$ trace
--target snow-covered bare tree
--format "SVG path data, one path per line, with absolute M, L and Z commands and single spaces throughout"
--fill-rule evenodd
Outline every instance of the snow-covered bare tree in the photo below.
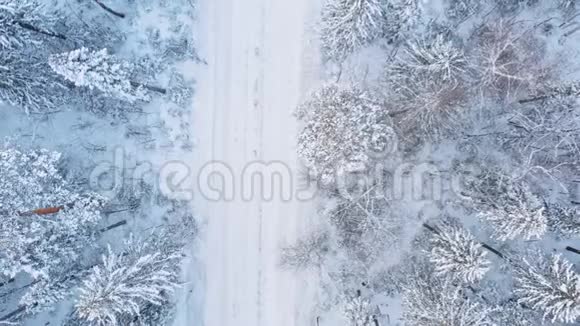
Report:
M 363 187 L 358 194 L 351 193 L 347 196 L 340 194 L 330 200 L 323 214 L 328 217 L 333 227 L 338 247 L 357 260 L 369 263 L 381 257 L 386 250 L 396 246 L 402 232 L 403 220 L 389 210 L 389 202 L 381 191 L 385 190 L 376 184 Z
M 540 198 L 533 194 L 523 180 L 517 180 L 504 174 L 497 169 L 487 168 L 466 179 L 462 192 L 470 201 L 474 203 L 480 212 L 479 216 L 493 227 L 494 236 L 501 241 L 510 240 L 519 238 L 527 240 L 542 238 L 548 229 L 548 222 L 544 204 Z
M 472 36 L 473 42 L 471 57 L 477 85 L 481 93 L 501 100 L 516 97 L 521 93 L 534 88 L 535 83 L 544 79 L 547 73 L 546 67 L 542 64 L 544 45 L 530 33 L 519 31 L 520 22 L 508 20 L 500 20 L 493 23 L 488 23 L 477 28 Z
M 52 69 L 67 80 L 72 82 L 77 86 L 87 87 L 91 89 L 97 88 L 108 96 L 115 97 L 131 102 L 139 101 L 148 101 L 150 98 L 144 86 L 131 80 L 131 77 L 134 67 L 130 62 L 123 61 L 108 53 L 107 49 L 103 49 L 98 51 L 91 51 L 84 47 L 73 51 L 54 55 L 49 58 L 49 64 Z
M 384 83 L 385 95 L 394 104 L 393 116 L 405 135 L 409 137 L 430 138 L 436 140 L 456 129 L 467 103 L 467 89 L 465 85 L 467 62 L 462 49 L 457 46 L 448 37 L 439 34 L 425 39 L 412 41 L 392 60 L 386 65 Z
M 394 146 L 396 138 L 386 109 L 381 105 L 380 101 L 361 89 L 354 87 L 344 88 L 335 84 L 327 84 L 317 91 L 304 103 L 297 108 L 297 117 L 306 123 L 299 136 L 298 151 L 300 157 L 313 175 L 321 179 L 324 184 L 334 183 L 336 175 L 365 169 L 377 155 L 387 155 Z
M 528 165 L 541 167 L 550 170 L 561 169 L 567 166 L 573 166 L 580 158 L 580 134 L 576 131 L 580 130 L 580 114 L 576 108 L 576 103 L 574 99 L 561 99 L 551 98 L 547 100 L 529 105 L 523 110 L 518 110 L 509 117 L 506 132 L 501 133 L 498 138 L 501 144 L 510 150 L 514 149 L 520 160 L 525 161 Z
M 145 304 L 162 305 L 166 300 L 165 295 L 174 291 L 177 284 L 177 279 L 179 271 L 176 267 L 181 257 L 178 253 L 166 257 L 158 252 L 154 253 L 144 252 L 139 248 L 129 254 L 122 253 L 116 254 L 109 249 L 108 254 L 103 257 L 103 264 L 93 268 L 92 272 L 84 282 L 80 290 L 80 296 L 76 306 L 76 312 L 79 318 L 87 321 L 92 325 L 125 325 L 124 318 L 138 317 L 142 308 Z
M 558 204 L 548 206 L 547 214 L 549 229 L 561 237 L 566 238 L 576 237 L 580 236 L 580 213 L 577 208 L 571 207 L 566 207 Z
M 545 259 L 541 254 L 526 258 L 521 266 L 515 266 L 514 270 L 515 276 L 515 287 L 514 292 L 519 297 L 518 302 L 543 312 L 545 318 L 549 319 L 553 322 L 575 323 L 580 316 L 580 276 L 574 269 L 574 265 L 560 255 L 553 255 L 550 259 Z
M 397 85 L 389 90 L 387 96 L 393 100 L 397 108 L 393 115 L 404 135 L 408 137 L 417 137 L 425 139 L 438 140 L 456 131 L 461 122 L 462 117 L 467 104 L 467 91 L 464 85 L 441 82 L 431 77 L 421 77 L 411 82 Z
M 282 248 L 281 261 L 283 266 L 298 269 L 303 269 L 311 267 L 317 267 L 321 266 L 330 250 L 330 241 L 328 232 L 318 230 L 312 232 L 304 237 L 297 240 L 296 244 Z
M 430 261 L 434 264 L 434 268 L 437 274 L 441 276 L 445 276 L 456 277 L 466 283 L 474 283 L 480 281 L 489 270 L 491 263 L 487 256 L 487 252 L 483 250 L 482 244 L 468 231 L 457 225 L 446 225 L 437 228 L 431 240 L 433 246 L 430 253 Z
M 340 61 L 353 52 L 362 47 L 369 44 L 381 35 L 386 21 L 387 0 L 327 0 L 323 7 L 321 31 L 322 43 L 323 50 L 328 58 Z
M 403 320 L 406 324 L 418 326 L 439 326 L 443 325 L 456 326 L 490 326 L 495 325 L 491 319 L 494 309 L 472 299 L 468 298 L 463 288 L 455 285 L 451 279 L 447 278 L 442 279 L 425 274 L 421 275 L 409 275 L 408 283 L 404 286 L 403 295 Z

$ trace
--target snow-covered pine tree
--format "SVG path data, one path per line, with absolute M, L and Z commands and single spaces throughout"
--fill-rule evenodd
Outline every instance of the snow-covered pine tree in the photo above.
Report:
M 434 264 L 434 268 L 437 274 L 441 276 L 446 276 L 455 277 L 466 283 L 474 283 L 480 281 L 490 268 L 491 263 L 487 256 L 487 252 L 483 250 L 481 243 L 477 241 L 473 235 L 463 228 L 457 225 L 445 225 L 438 228 L 431 241 L 433 246 L 430 253 L 430 261 Z
M 26 113 L 35 112 L 43 112 L 55 107 L 63 101 L 61 94 L 64 87 L 55 77 L 53 73 L 47 65 L 41 59 L 35 58 L 33 54 L 15 52 L 10 50 L 0 52 L 0 71 L 2 75 L 0 82 L 0 101 L 13 106 L 24 109 Z
M 104 256 L 102 265 L 94 267 L 92 272 L 83 283 L 78 301 L 75 307 L 76 314 L 79 319 L 96 326 L 104 326 L 127 325 L 133 323 L 140 318 L 148 318 L 142 314 L 143 309 L 150 309 L 150 305 L 159 306 L 167 303 L 168 297 L 178 285 L 179 266 L 182 256 L 182 246 L 167 245 L 172 239 L 164 239 L 156 234 L 146 240 L 140 240 L 132 237 L 128 240 L 126 252 L 120 253 L 114 253 L 109 247 L 109 252 Z M 163 237 L 172 235 L 163 232 Z
M 108 53 L 107 49 L 103 49 L 98 51 L 91 51 L 85 47 L 61 54 L 52 55 L 49 59 L 49 64 L 52 69 L 67 80 L 72 82 L 77 86 L 87 87 L 91 89 L 97 88 L 108 96 L 115 97 L 131 102 L 139 101 L 147 101 L 151 99 L 143 86 L 131 80 L 131 75 L 135 67 L 129 62 L 123 61 Z
M 560 255 L 554 255 L 550 258 L 546 259 L 540 255 L 535 255 L 524 259 L 524 263 L 514 268 L 515 284 L 514 293 L 519 297 L 518 302 L 543 312 L 545 318 L 549 319 L 553 322 L 575 323 L 580 316 L 580 275 L 575 272 L 573 264 L 566 260 Z
M 323 7 L 321 33 L 323 50 L 328 58 L 341 61 L 347 56 L 356 50 L 364 46 L 369 44 L 381 35 L 386 21 L 387 0 L 327 0 Z
M 82 275 L 86 274 L 86 269 L 77 264 L 72 265 L 61 265 L 59 271 L 54 273 L 50 278 L 40 279 L 36 280 L 30 284 L 25 293 L 19 300 L 19 306 L 25 309 L 22 314 L 28 315 L 32 315 L 53 309 L 56 304 L 67 298 L 79 283 Z
M 425 40 L 418 40 L 408 43 L 404 49 L 396 58 L 395 62 L 387 67 L 387 75 L 389 79 L 394 81 L 401 80 L 410 79 L 411 82 L 422 76 L 436 79 L 440 82 L 457 82 L 466 72 L 467 61 L 463 50 L 457 46 L 450 40 L 441 34 L 439 34 L 432 38 Z
M 297 117 L 307 124 L 299 135 L 298 153 L 313 175 L 321 178 L 323 183 L 328 184 L 335 180 L 337 174 L 364 169 L 372 160 L 375 155 L 386 155 L 395 142 L 396 137 L 391 125 L 387 110 L 381 105 L 380 101 L 364 91 L 355 87 L 344 88 L 335 84 L 327 84 L 317 91 L 304 103 L 297 110 Z
M 492 225 L 495 237 L 502 241 L 520 238 L 525 240 L 540 239 L 546 232 L 548 227 L 548 223 L 545 210 L 540 200 L 525 188 L 512 188 L 509 193 L 503 194 L 511 200 L 505 202 L 510 206 L 498 206 L 480 214 L 480 217 Z
M 549 229 L 553 232 L 561 237 L 566 238 L 576 237 L 580 236 L 580 213 L 577 208 L 571 207 L 567 207 L 560 205 L 556 204 L 548 206 L 547 214 Z
M 467 179 L 463 187 L 463 194 L 473 203 L 480 212 L 479 216 L 493 227 L 494 237 L 502 241 L 520 238 L 525 240 L 538 239 L 544 236 L 548 228 L 548 221 L 545 210 L 544 203 L 529 188 L 522 180 L 517 180 L 504 174 L 497 169 L 486 168 Z
M 491 318 L 494 309 L 467 297 L 462 287 L 456 286 L 451 278 L 438 278 L 431 275 L 423 274 L 425 275 L 408 275 L 409 279 L 403 290 L 403 320 L 407 325 L 422 326 L 439 326 L 443 325 L 464 326 L 490 326 L 495 325 Z
M 0 192 L 0 211 L 3 221 L 0 225 L 0 239 L 10 239 L 0 243 L 0 273 L 12 277 L 21 272 L 29 273 L 33 278 L 45 278 L 51 276 L 51 271 L 60 265 L 73 263 L 93 239 L 94 227 L 101 219 L 100 210 L 104 202 L 102 198 L 94 194 L 83 195 L 75 192 L 61 176 L 58 169 L 61 154 L 44 150 L 39 150 L 24 152 L 14 148 L 0 149 L 0 176 L 4 182 Z M 37 209 L 47 209 L 54 214 L 45 216 L 34 213 Z

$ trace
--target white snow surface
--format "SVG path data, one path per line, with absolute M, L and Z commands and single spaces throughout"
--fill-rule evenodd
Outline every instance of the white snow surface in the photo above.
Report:
M 308 228 L 314 217 L 314 200 L 298 200 L 293 192 L 291 201 L 282 200 L 280 191 L 275 191 L 273 200 L 262 200 L 259 188 L 251 200 L 243 200 L 240 184 L 243 169 L 253 162 L 282 162 L 290 168 L 293 180 L 284 180 L 285 186 L 291 181 L 294 193 L 299 188 L 299 163 L 296 152 L 296 142 L 299 127 L 293 113 L 297 105 L 319 82 L 318 46 L 313 46 L 306 37 L 316 15 L 317 1 L 307 0 L 284 1 L 278 0 L 200 0 L 198 9 L 199 23 L 197 32 L 200 56 L 207 61 L 207 65 L 194 68 L 197 83 L 192 126 L 196 141 L 192 166 L 194 178 L 206 163 L 216 160 L 230 166 L 234 175 L 233 193 L 235 199 L 212 201 L 203 197 L 196 184 L 193 206 L 194 213 L 203 219 L 201 247 L 186 269 L 188 285 L 179 301 L 175 325 L 240 326 L 300 326 L 317 325 L 314 312 L 317 277 L 308 273 L 297 274 L 280 267 L 280 247 L 293 242 Z

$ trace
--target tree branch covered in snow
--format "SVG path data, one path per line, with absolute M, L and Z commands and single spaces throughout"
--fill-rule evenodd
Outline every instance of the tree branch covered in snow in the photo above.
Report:
M 518 301 L 523 304 L 528 305 L 533 309 L 538 309 L 544 312 L 544 317 L 549 319 L 553 322 L 560 322 L 573 323 L 577 321 L 580 316 L 580 275 L 576 273 L 572 264 L 560 255 L 554 255 L 548 260 L 544 260 L 541 254 L 540 257 L 535 256 L 524 259 L 524 263 L 514 269 L 515 277 L 515 287 L 514 291 L 519 298 Z
M 0 47 L 4 49 L 20 48 L 32 44 L 37 44 L 41 41 L 33 36 L 42 35 L 61 38 L 65 37 L 50 30 L 51 25 L 60 17 L 50 14 L 47 9 L 36 0 L 21 0 L 17 1 L 7 0 L 0 0 Z
M 0 69 L 3 77 L 0 81 L 0 100 L 5 103 L 16 107 L 23 108 L 27 113 L 34 112 L 42 112 L 55 107 L 62 102 L 63 99 L 59 97 L 64 86 L 54 78 L 45 63 L 33 56 L 11 51 L 2 51 L 0 59 Z
M 90 51 L 84 47 L 77 50 L 51 56 L 49 60 L 50 67 L 57 73 L 73 83 L 77 86 L 87 87 L 91 89 L 96 88 L 108 95 L 114 97 L 118 97 L 127 101 L 132 102 L 139 100 L 147 102 L 150 98 L 143 86 L 131 81 L 131 75 L 134 68 L 132 64 L 120 60 L 114 56 L 109 54 L 106 48 L 98 51 Z

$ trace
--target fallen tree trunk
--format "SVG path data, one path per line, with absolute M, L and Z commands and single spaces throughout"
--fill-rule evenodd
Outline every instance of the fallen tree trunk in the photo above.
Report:
M 118 12 L 112 9 L 104 4 L 99 0 L 94 0 L 101 8 L 110 13 L 120 18 L 125 18 L 126 15 L 123 13 Z
M 580 256 L 580 250 L 569 246 L 568 245 L 565 249 L 568 251 L 572 252 L 576 254 L 579 254 Z
M 52 37 L 58 38 L 64 40 L 68 39 L 64 35 L 57 33 L 46 31 L 30 24 L 25 22 L 19 21 L 15 22 L 22 28 L 38 33 Z
M 59 212 L 65 208 L 65 206 L 59 206 L 55 207 L 51 207 L 36 209 L 31 211 L 25 212 L 20 212 L 19 215 L 21 216 L 42 215 L 48 215 L 55 214 Z

